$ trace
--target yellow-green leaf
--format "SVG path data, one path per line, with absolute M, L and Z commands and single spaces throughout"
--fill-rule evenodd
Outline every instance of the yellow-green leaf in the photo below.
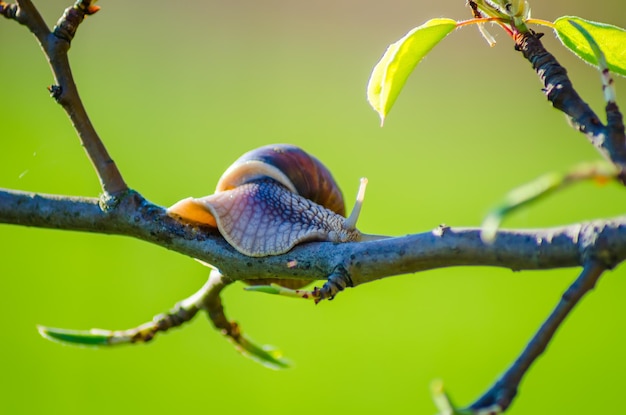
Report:
M 592 37 L 605 55 L 608 66 L 611 72 L 626 76 L 626 30 L 622 28 L 608 24 L 590 21 L 574 16 L 564 16 L 557 19 L 554 23 L 554 28 L 558 37 L 564 45 L 579 57 L 585 61 L 593 65 L 598 66 L 596 55 L 582 33 L 569 23 L 570 19 L 585 29 Z
M 527 205 L 575 183 L 585 180 L 594 180 L 601 184 L 617 179 L 620 170 L 615 166 L 603 160 L 595 163 L 587 163 L 576 166 L 567 173 L 548 173 L 509 192 L 501 203 L 491 210 L 483 222 L 481 238 L 486 242 L 492 242 L 503 219 L 511 213 Z
M 378 113 L 381 119 L 381 125 L 414 68 L 426 55 L 439 42 L 457 27 L 457 22 L 451 19 L 443 18 L 431 20 L 407 33 L 404 37 L 389 46 L 381 59 L 373 69 L 367 88 L 367 97 L 370 104 Z

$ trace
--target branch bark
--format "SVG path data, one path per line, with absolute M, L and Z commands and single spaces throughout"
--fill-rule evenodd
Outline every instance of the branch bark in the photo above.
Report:
M 179 222 L 169 217 L 163 208 L 148 201 L 132 190 L 119 197 L 115 209 L 103 210 L 99 199 L 36 194 L 9 190 L 0 190 L 0 223 L 130 236 L 141 239 L 214 265 L 231 280 L 246 280 L 264 278 L 294 278 L 314 280 L 324 279 L 340 266 L 346 269 L 354 286 L 391 276 L 445 267 L 477 265 L 502 267 L 514 270 L 534 270 L 581 266 L 593 259 L 610 269 L 626 258 L 626 216 L 546 229 L 514 230 L 500 230 L 492 244 L 482 242 L 480 228 L 459 228 L 441 227 L 429 232 L 369 242 L 335 244 L 324 242 L 304 244 L 283 255 L 258 258 L 244 256 L 231 247 L 213 228 L 196 227 Z
M 49 60 L 58 88 L 52 88 L 53 95 L 68 113 L 97 172 L 106 195 L 101 199 L 71 198 L 6 191 L 0 192 L 0 222 L 36 226 L 127 235 L 155 243 L 213 264 L 231 279 L 245 279 L 285 277 L 319 279 L 345 269 L 351 286 L 394 275 L 453 265 L 487 265 L 521 269 L 542 269 L 569 266 L 579 266 L 593 256 L 610 268 L 626 257 L 624 218 L 542 230 L 501 231 L 493 244 L 480 241 L 480 230 L 441 228 L 433 232 L 367 243 L 335 245 L 320 243 L 304 245 L 284 255 L 257 259 L 243 256 L 230 247 L 215 231 L 183 225 L 168 217 L 162 208 L 147 201 L 136 192 L 129 190 L 90 121 L 78 95 L 67 58 L 67 52 L 78 27 L 87 15 L 97 11 L 89 0 L 78 0 L 75 5 L 66 10 L 51 32 L 30 0 L 19 0 L 16 7 L 0 3 L 4 15 L 26 25 L 36 36 Z M 536 33 L 524 33 L 516 37 L 516 46 L 532 64 L 545 85 L 545 93 L 554 106 L 569 115 L 573 121 L 605 155 L 626 172 L 626 140 L 623 146 L 606 144 L 619 144 L 620 127 L 623 137 L 623 123 L 616 108 L 610 110 L 610 132 L 575 91 L 564 68 L 544 49 Z M 605 139 L 612 134 L 613 140 Z
M 555 308 L 520 355 L 511 366 L 491 388 L 470 407 L 474 412 L 491 408 L 498 412 L 502 412 L 507 409 L 516 395 L 521 380 L 535 360 L 542 354 L 558 329 L 569 314 L 582 298 L 587 293 L 594 288 L 599 278 L 606 269 L 601 264 L 591 261 L 584 268 L 581 274 L 572 285 L 568 288 Z
M 0 1 L 0 14 L 25 26 L 35 35 L 49 62 L 55 81 L 49 89 L 56 101 L 65 109 L 98 176 L 104 194 L 102 199 L 39 194 L 0 189 L 0 223 L 58 229 L 130 236 L 176 251 L 216 266 L 222 275 L 213 277 L 199 293 L 169 313 L 135 329 L 112 333 L 113 337 L 127 338 L 131 341 L 149 341 L 156 333 L 179 325 L 192 318 L 200 308 L 206 310 L 215 326 L 241 346 L 246 342 L 237 325 L 226 319 L 218 293 L 233 280 L 273 279 L 284 278 L 316 280 L 337 276 L 337 287 L 355 286 L 386 277 L 444 267 L 476 265 L 502 267 L 514 270 L 531 270 L 586 266 L 579 278 L 564 295 L 561 301 L 518 359 L 499 381 L 469 408 L 479 410 L 497 406 L 499 410 L 507 409 L 516 393 L 519 382 L 535 359 L 541 354 L 563 320 L 583 295 L 591 289 L 604 270 L 612 268 L 626 259 L 626 216 L 553 228 L 524 230 L 499 230 L 493 242 L 483 242 L 480 229 L 440 227 L 429 232 L 369 242 L 336 244 L 326 242 L 302 244 L 284 255 L 256 258 L 242 255 L 229 245 L 214 229 L 183 224 L 167 216 L 165 209 L 148 201 L 127 186 L 92 124 L 82 103 L 72 76 L 67 54 L 77 29 L 86 16 L 99 10 L 88 0 L 79 0 L 65 12 L 51 31 L 30 0 L 16 0 L 15 6 Z M 606 105 L 607 122 L 605 126 L 574 89 L 566 71 L 542 45 L 537 34 L 529 32 L 515 35 L 516 47 L 532 65 L 544 85 L 544 92 L 553 106 L 568 115 L 577 129 L 582 132 L 599 151 L 621 169 L 621 181 L 626 185 L 626 138 L 622 114 L 614 101 Z
M 565 68 L 561 66 L 554 56 L 546 50 L 540 40 L 541 35 L 533 32 L 518 33 L 515 38 L 515 46 L 532 65 L 544 86 L 543 92 L 554 107 L 567 115 L 570 119 L 573 126 L 583 133 L 602 155 L 621 169 L 620 180 L 626 185 L 626 135 L 621 112 L 615 102 L 608 102 L 606 108 L 607 123 L 605 126 L 596 114 L 580 96 L 574 88 Z

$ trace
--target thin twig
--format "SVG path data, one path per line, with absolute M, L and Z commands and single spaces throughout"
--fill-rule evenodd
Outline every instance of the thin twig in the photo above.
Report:
M 592 259 L 584 268 L 580 275 L 576 280 L 565 292 L 556 307 L 530 341 L 521 354 L 512 365 L 495 383 L 486 393 L 469 407 L 476 412 L 489 407 L 493 411 L 495 407 L 501 412 L 507 409 L 516 395 L 520 381 L 533 363 L 545 350 L 557 330 L 582 297 L 594 287 L 598 279 L 606 269 L 605 265 Z
M 619 154 L 620 159 L 626 159 L 626 132 L 623 120 L 623 116 L 616 102 L 610 102 L 606 104 L 607 126 L 608 134 L 607 145 L 609 152 Z M 621 182 L 626 184 L 626 168 L 622 167 Z
M 188 298 L 178 303 L 173 309 L 168 312 L 157 315 L 150 321 L 126 330 L 107 330 L 101 329 L 79 330 L 74 330 L 60 329 L 42 326 L 38 326 L 38 330 L 41 335 L 53 341 L 58 341 L 68 344 L 76 344 L 90 346 L 115 346 L 119 345 L 150 342 L 158 334 L 179 327 L 193 319 L 199 310 L 198 304 L 194 303 L 192 298 Z
M 224 280 L 221 275 L 213 273 L 205 285 L 191 296 L 177 303 L 170 311 L 154 316 L 151 321 L 147 322 L 126 330 L 105 330 L 101 329 L 79 330 L 70 330 L 39 326 L 39 332 L 45 337 L 51 340 L 83 345 L 100 346 L 114 346 L 135 343 L 144 343 L 152 341 L 158 333 L 162 333 L 181 326 L 194 318 L 199 311 L 218 303 L 223 316 L 219 294 L 229 282 Z M 216 327 L 221 328 L 217 323 Z
M 227 318 L 221 298 L 221 294 L 224 288 L 234 282 L 216 270 L 212 270 L 209 277 L 208 281 L 203 289 L 205 293 L 202 298 L 202 308 L 207 314 L 209 319 L 215 328 L 231 342 L 240 353 L 272 369 L 279 369 L 289 367 L 289 362 L 283 358 L 281 352 L 269 346 L 259 346 L 243 333 L 238 323 Z
M 150 321 L 129 329 L 123 330 L 94 329 L 82 330 L 62 329 L 42 326 L 38 327 L 39 333 L 47 339 L 63 343 L 84 346 L 106 347 L 149 342 L 153 340 L 157 334 L 166 332 L 189 322 L 201 311 L 206 312 L 209 319 L 216 329 L 230 341 L 240 353 L 272 369 L 281 369 L 289 366 L 289 362 L 283 358 L 281 352 L 270 346 L 260 346 L 256 344 L 242 332 L 240 327 L 235 321 L 229 321 L 225 314 L 221 299 L 222 290 L 233 282 L 213 268 L 207 281 L 202 288 L 192 295 L 176 304 L 174 308 L 168 312 L 157 315 Z
M 16 5 L 14 14 L 12 17 L 21 24 L 26 26 L 35 36 L 38 40 L 42 47 L 46 44 L 50 31 L 43 18 L 30 0 L 16 0 Z
M 90 120 L 78 93 L 72 74 L 67 54 L 72 40 L 78 27 L 84 19 L 86 15 L 95 13 L 97 9 L 92 6 L 90 0 L 78 0 L 74 6 L 67 8 L 51 33 L 40 14 L 30 0 L 16 0 L 17 8 L 8 5 L 0 6 L 6 10 L 5 16 L 14 19 L 27 27 L 34 34 L 49 62 L 55 81 L 55 85 L 50 86 L 49 90 L 52 96 L 66 111 L 97 174 L 102 189 L 105 194 L 116 196 L 128 190 L 120 172 L 108 153 Z

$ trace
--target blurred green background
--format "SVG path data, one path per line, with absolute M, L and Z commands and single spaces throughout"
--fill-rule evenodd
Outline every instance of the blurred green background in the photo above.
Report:
M 158 204 L 169 205 L 185 196 L 209 194 L 222 171 L 243 152 L 267 143 L 290 142 L 303 146 L 328 164 L 351 204 L 361 175 L 371 180 L 359 227 L 366 232 L 397 235 L 427 231 L 441 223 L 457 226 L 478 226 L 487 210 L 510 189 L 548 171 L 559 170 L 600 156 L 545 100 L 535 74 L 500 30 L 492 30 L 500 42 L 491 49 L 472 26 L 452 34 L 419 65 L 382 129 L 364 98 L 369 72 L 388 44 L 431 17 L 469 18 L 465 1 L 308 1 L 113 2 L 101 0 L 102 11 L 83 23 L 72 46 L 71 59 L 80 91 L 94 123 L 130 185 Z M 145 345 L 99 350 L 65 347 L 39 338 L 36 324 L 82 329 L 94 327 L 121 329 L 143 323 L 200 288 L 208 271 L 190 258 L 129 238 L 1 225 L 0 410 L 1 414 L 220 413 L 328 414 L 434 413 L 428 386 L 433 379 L 442 379 L 458 404 L 473 401 L 511 363 L 578 273 L 577 269 L 522 273 L 486 268 L 454 268 L 386 279 L 343 292 L 336 301 L 319 304 L 243 292 L 240 285 L 229 288 L 225 296 L 227 311 L 256 341 L 278 345 L 297 365 L 276 373 L 242 357 L 202 317 Z M 65 115 L 45 91 L 53 78 L 33 37 L 17 23 L 3 19 L 0 23 L 0 100 L 0 183 L 2 187 L 49 193 L 98 196 L 98 182 Z M 595 291 L 580 304 L 524 380 L 510 414 L 603 413 L 620 409 L 626 366 L 623 349 L 626 338 L 626 269 L 622 266 L 604 276 Z M 626 193 L 619 186 L 583 184 L 515 215 L 505 225 L 509 227 L 553 226 L 625 213 Z M 533 16 L 550 20 L 569 13 L 626 27 L 623 1 L 572 2 L 532 2 Z M 602 99 L 598 73 L 561 48 L 551 33 L 544 41 L 569 71 L 580 93 L 601 113 Z M 46 20 L 52 25 L 68 2 L 38 1 Z M 618 97 L 626 96 L 626 81 L 617 79 Z

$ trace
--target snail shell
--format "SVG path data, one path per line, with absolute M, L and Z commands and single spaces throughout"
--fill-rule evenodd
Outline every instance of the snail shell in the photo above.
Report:
M 205 197 L 183 199 L 168 209 L 168 213 L 185 221 L 216 227 L 227 242 L 244 255 L 260 257 L 285 253 L 299 243 L 313 241 L 347 242 L 360 240 L 362 235 L 354 226 L 359 209 L 348 219 L 344 218 L 345 208 L 342 194 L 330 172 L 319 160 L 293 145 L 280 144 L 262 147 L 246 153 L 227 169 L 218 182 L 215 193 Z

